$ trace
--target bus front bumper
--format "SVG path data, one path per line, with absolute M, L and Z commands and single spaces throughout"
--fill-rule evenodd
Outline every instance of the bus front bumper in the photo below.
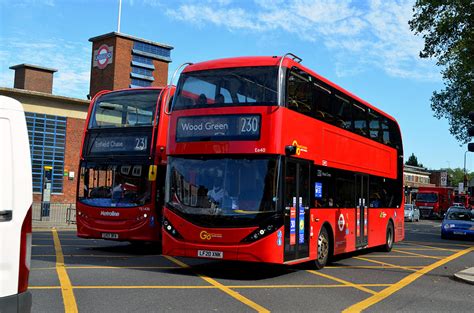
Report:
M 203 258 L 219 260 L 245 261 L 250 262 L 258 262 L 283 264 L 283 247 L 278 239 L 276 232 L 269 235 L 255 242 L 250 243 L 226 244 L 212 244 L 208 243 L 204 244 L 199 243 L 187 242 L 176 239 L 166 232 L 162 232 L 162 241 L 163 255 L 197 258 Z

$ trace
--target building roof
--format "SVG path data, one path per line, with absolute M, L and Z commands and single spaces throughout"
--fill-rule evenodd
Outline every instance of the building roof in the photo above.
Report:
M 84 105 L 88 106 L 90 101 L 85 99 L 74 98 L 62 96 L 54 95 L 49 93 L 45 93 L 41 92 L 22 89 L 14 88 L 0 87 L 0 94 L 7 95 L 14 95 L 14 94 L 33 97 L 49 99 L 57 100 L 66 101 L 70 103 L 80 105 Z
M 426 168 L 422 167 L 407 165 L 405 163 L 404 168 L 404 170 L 402 171 L 415 174 L 426 175 L 430 175 L 431 173 L 431 171 L 428 171 Z
M 30 64 L 24 63 L 22 64 L 20 64 L 9 67 L 9 69 L 16 70 L 16 69 L 25 68 L 29 68 L 33 69 L 40 70 L 53 73 L 58 71 L 57 69 L 44 67 Z
M 161 47 L 167 49 L 171 50 L 175 48 L 174 47 L 166 44 L 159 43 L 144 39 L 129 35 L 117 32 L 111 32 L 109 33 L 90 38 L 89 41 L 92 42 L 103 39 L 113 37 L 120 37 L 136 41 L 142 42 Z

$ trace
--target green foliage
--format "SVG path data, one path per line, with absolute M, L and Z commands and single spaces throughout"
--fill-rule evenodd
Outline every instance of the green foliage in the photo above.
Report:
M 418 35 L 422 35 L 425 41 L 424 49 L 420 53 L 420 58 L 437 58 L 437 66 L 443 66 L 442 73 L 445 87 L 443 90 L 434 92 L 431 99 L 431 105 L 435 117 L 439 119 L 445 117 L 450 125 L 450 132 L 460 143 L 466 143 L 471 139 L 466 132 L 471 123 L 467 116 L 469 111 L 474 111 L 474 100 L 473 96 L 474 86 L 474 0 L 417 0 L 413 8 L 414 14 L 413 18 L 409 23 L 411 30 Z
M 418 162 L 417 158 L 414 154 L 413 152 L 405 163 L 405 165 L 409 165 L 414 166 L 423 167 L 423 164 L 419 163 Z
M 460 182 L 464 182 L 464 173 L 463 169 L 459 168 L 454 168 L 456 169 L 447 169 L 450 184 L 454 187 L 457 187 Z M 472 173 L 467 173 L 467 181 L 471 180 L 469 179 L 473 177 L 474 177 L 474 173 L 470 172 Z

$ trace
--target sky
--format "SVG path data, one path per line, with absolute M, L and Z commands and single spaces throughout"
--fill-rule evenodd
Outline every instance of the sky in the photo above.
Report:
M 405 161 L 413 152 L 425 167 L 432 169 L 463 167 L 466 145 L 460 145 L 448 131 L 449 125 L 445 119 L 439 120 L 434 117 L 430 105 L 430 99 L 433 91 L 442 89 L 444 85 L 435 60 L 419 59 L 419 52 L 423 47 L 423 39 L 410 31 L 407 23 L 412 17 L 413 0 L 369 0 L 365 1 L 333 0 L 122 0 L 121 33 L 173 46 L 168 79 L 182 63 L 238 56 L 282 55 L 291 52 L 302 58 L 302 64 L 393 116 L 399 122 L 403 135 Z M 14 71 L 8 68 L 13 65 L 26 63 L 58 69 L 54 76 L 53 94 L 85 99 L 89 90 L 91 47 L 90 38 L 117 30 L 119 0 L 0 0 L 0 87 L 13 87 Z M 474 171 L 474 156 L 467 152 L 466 165 L 467 171 Z

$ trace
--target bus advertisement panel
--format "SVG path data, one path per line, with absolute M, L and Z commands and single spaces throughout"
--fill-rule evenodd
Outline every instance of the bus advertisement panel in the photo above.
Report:
M 172 106 L 167 150 L 168 158 L 166 193 L 163 214 L 163 253 L 167 255 L 290 264 L 313 261 L 317 268 L 323 267 L 330 256 L 370 247 L 381 246 L 389 252 L 394 242 L 404 239 L 403 187 L 403 153 L 400 129 L 393 118 L 301 65 L 298 58 L 276 57 L 245 57 L 212 61 L 187 66 L 180 76 Z
M 116 91 L 99 93 L 92 101 L 89 110 L 83 143 L 79 174 L 77 207 L 77 233 L 80 238 L 98 238 L 125 241 L 157 241 L 161 239 L 160 225 L 166 167 L 166 156 L 165 151 L 169 116 L 162 110 L 168 94 L 168 88 L 135 88 Z M 169 94 L 174 93 L 174 87 Z

